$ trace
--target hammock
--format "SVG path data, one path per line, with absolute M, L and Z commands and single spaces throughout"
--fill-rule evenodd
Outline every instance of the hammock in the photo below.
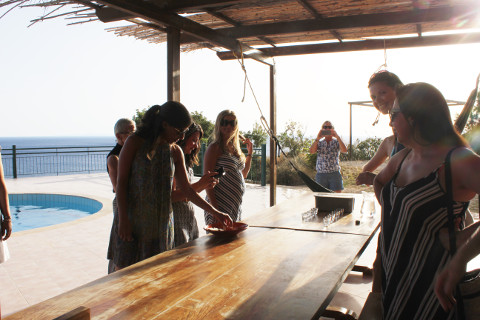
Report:
M 254 91 L 247 74 L 247 71 L 244 64 L 244 60 L 243 51 L 242 52 L 241 58 L 236 58 L 245 74 L 244 87 L 244 92 L 242 102 L 244 101 L 246 84 L 248 83 L 251 92 L 261 115 L 260 120 L 262 125 L 267 133 L 282 153 L 299 176 L 308 187 L 314 192 L 325 192 L 332 193 L 335 192 L 319 184 L 308 176 L 307 174 L 297 168 L 291 161 L 285 153 L 282 148 L 277 138 L 272 131 L 269 126 L 262 112 Z

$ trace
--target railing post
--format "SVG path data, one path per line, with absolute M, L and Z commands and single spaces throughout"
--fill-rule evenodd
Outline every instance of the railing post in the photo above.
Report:
M 266 144 L 262 144 L 261 147 L 261 186 L 266 186 Z
M 12 145 L 12 164 L 13 178 L 17 178 L 17 174 L 16 157 L 16 145 Z

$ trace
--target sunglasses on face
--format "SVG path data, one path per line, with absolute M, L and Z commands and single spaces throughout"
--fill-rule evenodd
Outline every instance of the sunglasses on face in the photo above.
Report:
M 183 131 L 177 128 L 173 127 L 179 136 L 184 136 L 187 132 L 189 128 L 187 128 L 184 130 Z
M 234 120 L 230 120 L 222 119 L 220 122 L 220 126 L 225 126 L 232 125 L 230 126 L 235 127 L 237 125 L 237 121 L 236 119 Z
M 323 126 L 323 129 L 333 129 L 333 126 L 331 126 L 325 125 L 327 126 Z
M 401 112 L 400 109 L 395 109 L 395 108 L 391 110 L 390 110 L 389 114 L 391 122 L 392 121 L 394 121 L 394 120 L 399 113 Z

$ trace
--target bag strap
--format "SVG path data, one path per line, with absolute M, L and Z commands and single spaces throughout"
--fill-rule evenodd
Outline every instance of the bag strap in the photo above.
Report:
M 445 183 L 447 194 L 447 202 L 448 224 L 449 237 L 450 247 L 450 254 L 452 258 L 456 251 L 456 237 L 454 229 L 453 197 L 452 185 L 451 162 L 450 160 L 452 152 L 457 148 L 452 148 L 448 153 L 446 157 L 445 164 Z M 457 302 L 456 307 L 456 319 L 465 319 L 465 314 L 464 305 L 459 286 L 456 286 L 455 298 Z

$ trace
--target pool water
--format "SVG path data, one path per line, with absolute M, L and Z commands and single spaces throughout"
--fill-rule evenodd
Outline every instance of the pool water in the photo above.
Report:
M 28 230 L 43 227 L 49 226 L 71 221 L 88 216 L 97 212 L 104 206 L 101 203 L 95 200 L 83 197 L 66 195 L 46 194 L 9 194 L 10 210 L 12 216 L 13 232 Z

